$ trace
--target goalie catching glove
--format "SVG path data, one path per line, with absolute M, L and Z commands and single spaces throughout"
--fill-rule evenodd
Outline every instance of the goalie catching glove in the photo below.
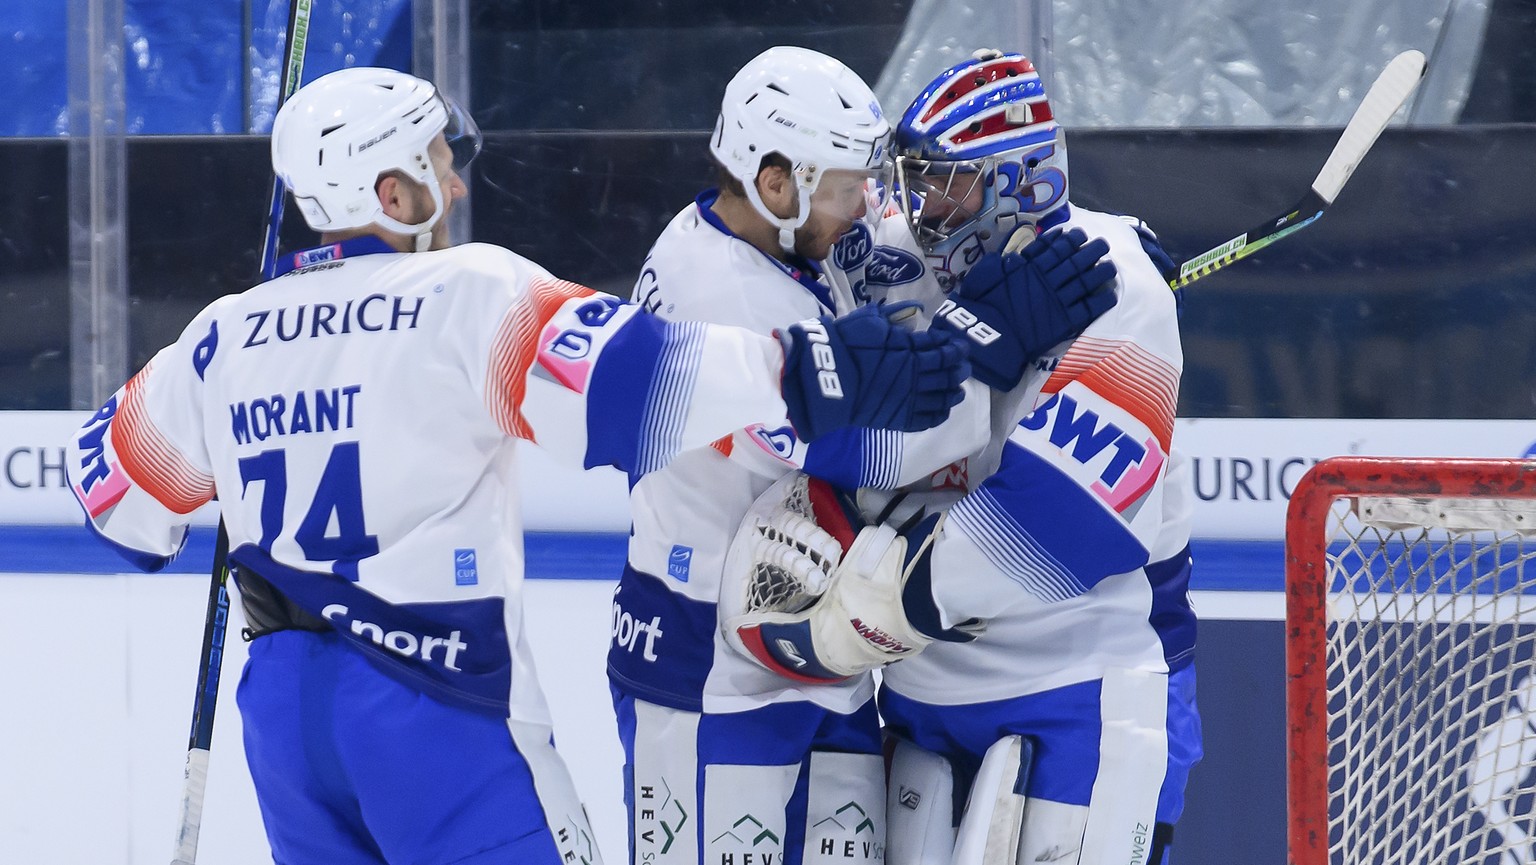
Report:
M 974 377 L 995 390 L 1006 391 L 1017 386 L 1029 365 L 1062 341 L 1074 337 L 1119 301 L 1113 287 L 1117 272 L 1113 262 L 1104 259 L 1110 249 L 1102 237 L 1090 241 L 1080 228 L 1067 231 L 1056 229 L 1030 241 L 1019 250 L 984 256 L 972 267 L 938 309 L 930 330 L 953 333 L 969 347 Z M 1027 230 L 1020 230 L 1014 239 L 1031 236 Z
M 796 681 L 817 684 L 835 683 L 918 653 L 935 640 L 969 641 L 980 631 L 979 623 L 970 622 L 954 629 L 941 629 L 929 582 L 929 558 L 943 522 L 942 514 L 920 514 L 901 525 L 886 523 L 861 527 L 854 506 L 823 482 L 797 473 L 779 482 L 761 497 L 739 532 L 727 562 L 727 581 L 744 580 L 739 592 L 729 585 L 723 599 L 725 636 L 731 644 L 769 670 Z

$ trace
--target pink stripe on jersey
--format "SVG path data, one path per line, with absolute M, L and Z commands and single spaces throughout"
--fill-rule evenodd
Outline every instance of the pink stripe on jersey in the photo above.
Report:
M 1066 353 L 1042 389 L 1042 394 L 1055 394 L 1071 381 L 1079 381 L 1100 396 L 1131 414 L 1148 427 L 1166 454 L 1170 447 L 1178 396 L 1179 374 L 1174 366 L 1133 342 L 1079 337 Z
M 144 403 L 145 382 L 152 367 L 150 363 L 127 383 L 120 407 L 112 423 L 112 443 L 123 468 L 133 482 L 174 513 L 187 514 L 211 500 L 214 493 L 213 477 L 199 470 L 165 439 L 150 417 Z
M 569 299 L 594 295 L 593 290 L 572 282 L 549 278 L 536 278 L 531 280 L 526 293 L 515 301 L 504 317 L 492 345 L 486 389 L 487 405 L 500 428 L 510 436 L 535 442 L 534 432 L 520 410 L 527 388 L 527 376 L 536 356 L 539 344 L 538 333 Z

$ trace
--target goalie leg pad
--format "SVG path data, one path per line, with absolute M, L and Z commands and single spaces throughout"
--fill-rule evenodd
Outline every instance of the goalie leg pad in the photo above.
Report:
M 884 860 L 886 847 L 885 776 L 882 755 L 820 751 L 812 751 L 809 764 L 802 864 L 807 865 L 876 865 Z
M 954 775 L 952 765 L 943 757 L 902 739 L 895 739 L 889 770 L 889 790 L 886 807 L 887 837 L 886 865 L 949 865 L 955 847 L 954 794 Z
M 1030 740 L 1020 735 L 1010 735 L 996 742 L 986 751 L 971 788 L 957 834 L 956 847 L 952 861 L 957 865 L 1014 865 L 1020 858 L 1020 839 L 1025 820 L 1027 783 L 1033 762 L 1034 745 Z

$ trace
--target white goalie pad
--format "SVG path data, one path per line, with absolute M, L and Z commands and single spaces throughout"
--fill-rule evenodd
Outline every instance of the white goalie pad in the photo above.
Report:
M 949 865 L 955 846 L 954 791 L 953 768 L 945 758 L 904 740 L 897 739 L 892 750 L 888 780 L 886 865 Z
M 743 522 L 727 556 L 721 599 L 723 633 L 729 644 L 773 672 L 807 683 L 834 683 L 918 652 L 932 641 L 909 623 L 903 609 L 902 590 L 915 565 L 927 554 L 942 524 L 941 516 L 928 516 L 904 534 L 889 525 L 864 527 L 854 537 L 854 519 L 827 486 L 798 473 L 782 479 L 756 501 Z

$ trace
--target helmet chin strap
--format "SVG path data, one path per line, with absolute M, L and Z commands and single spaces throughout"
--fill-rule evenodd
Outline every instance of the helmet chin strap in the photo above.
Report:
M 810 198 L 813 191 L 797 183 L 799 209 L 797 216 L 786 218 L 776 216 L 764 203 L 754 182 L 743 184 L 749 201 L 757 212 L 778 229 L 778 240 L 781 250 L 787 254 L 795 254 L 795 231 L 807 222 L 810 211 Z
M 401 222 L 381 212 L 375 221 L 379 226 L 396 233 L 412 237 L 414 244 L 414 252 L 424 252 L 430 249 L 433 229 L 444 212 L 444 200 L 440 186 L 434 175 L 424 183 L 434 204 L 434 210 L 431 216 L 419 224 L 409 224 Z

